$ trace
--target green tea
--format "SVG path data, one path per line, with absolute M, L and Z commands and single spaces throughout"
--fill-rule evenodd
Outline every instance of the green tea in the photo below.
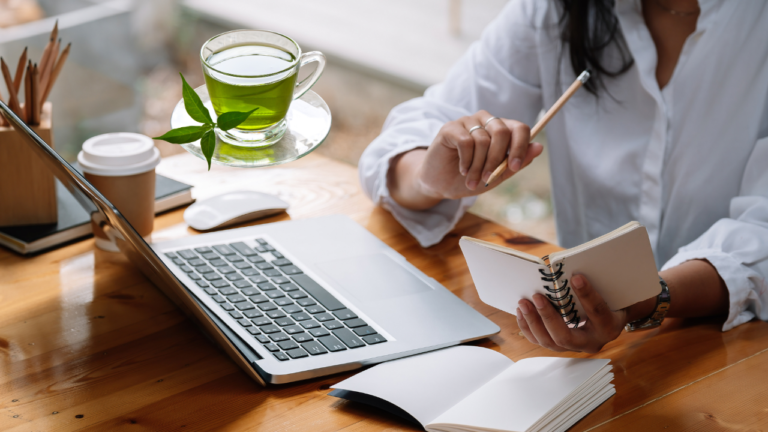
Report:
M 293 54 L 272 46 L 251 44 L 231 47 L 209 56 L 206 61 L 215 71 L 205 69 L 205 81 L 216 115 L 232 111 L 246 112 L 258 108 L 247 120 L 237 127 L 242 130 L 257 130 L 267 128 L 277 123 L 284 118 L 292 101 L 297 76 L 296 68 L 290 68 L 297 58 Z

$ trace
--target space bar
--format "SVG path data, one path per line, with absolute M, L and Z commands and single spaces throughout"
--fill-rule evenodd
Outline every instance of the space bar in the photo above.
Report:
M 305 290 L 328 310 L 333 311 L 347 307 L 340 302 L 331 294 L 307 275 L 301 274 L 299 275 L 292 276 L 292 279 Z

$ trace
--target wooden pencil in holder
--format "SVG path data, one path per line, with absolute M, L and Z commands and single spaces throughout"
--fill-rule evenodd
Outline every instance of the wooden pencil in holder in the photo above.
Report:
M 57 205 L 54 176 L 43 160 L 31 149 L 27 136 L 11 127 L 0 127 L 0 226 L 11 226 L 49 224 L 57 223 Z M 46 102 L 43 107 L 39 126 L 30 127 L 47 143 L 53 148 L 52 119 L 51 102 Z

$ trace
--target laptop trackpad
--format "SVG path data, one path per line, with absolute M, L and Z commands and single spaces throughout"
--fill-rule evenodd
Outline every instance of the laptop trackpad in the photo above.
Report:
M 382 253 L 354 257 L 333 261 L 316 264 L 328 278 L 330 282 L 363 301 L 372 301 L 416 294 L 432 290 L 432 288 L 400 264 L 388 256 Z

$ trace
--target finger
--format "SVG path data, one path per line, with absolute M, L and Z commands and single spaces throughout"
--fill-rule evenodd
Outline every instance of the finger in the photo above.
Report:
M 491 138 L 486 130 L 482 128 L 482 123 L 473 116 L 463 118 L 464 124 L 467 130 L 473 130 L 470 134 L 474 141 L 474 146 L 473 159 L 468 171 L 465 182 L 468 189 L 475 190 L 481 179 L 483 169 L 490 144 Z
M 540 316 L 544 326 L 555 344 L 560 347 L 571 350 L 580 351 L 581 347 L 577 335 L 569 328 L 556 308 L 541 294 L 534 294 L 533 298 L 533 302 Z
M 481 178 L 483 183 L 487 182 L 492 173 L 503 161 L 507 154 L 508 149 L 510 145 L 512 133 L 507 126 L 501 119 L 494 119 L 485 127 L 491 137 L 490 146 Z M 486 118 L 490 118 L 490 114 Z
M 526 338 L 532 343 L 538 345 L 539 343 L 533 335 L 525 319 L 524 315 L 519 307 L 517 310 L 517 319 L 518 325 L 521 331 Z
M 543 150 L 543 145 L 537 142 L 529 143 L 529 148 L 524 160 L 523 164 L 523 168 L 527 167 L 534 159 L 542 154 Z M 497 185 L 511 177 L 516 174 L 509 169 L 505 169 L 502 175 L 497 178 L 497 179 L 490 183 L 488 187 L 492 189 Z
M 537 308 L 532 305 L 528 300 L 521 300 L 518 305 L 524 315 L 526 322 L 532 333 L 540 345 L 551 350 L 559 352 L 564 351 L 564 349 L 557 345 L 552 338 L 542 320 Z
M 508 168 L 514 173 L 518 171 L 522 168 L 524 159 L 527 152 L 530 141 L 530 128 L 526 125 L 518 121 L 504 119 L 504 122 L 511 132 L 511 137 L 509 149 L 508 164 Z
M 613 324 L 613 316 L 611 311 L 607 304 L 600 294 L 594 289 L 589 281 L 582 275 L 574 275 L 571 279 L 571 285 L 582 306 L 582 308 L 587 317 L 588 321 L 591 321 L 596 328 L 607 328 Z
M 474 147 L 474 140 L 461 120 L 447 123 L 444 127 L 445 133 L 445 138 L 449 145 L 457 150 L 459 157 L 459 171 L 462 176 L 466 176 L 473 159 Z

